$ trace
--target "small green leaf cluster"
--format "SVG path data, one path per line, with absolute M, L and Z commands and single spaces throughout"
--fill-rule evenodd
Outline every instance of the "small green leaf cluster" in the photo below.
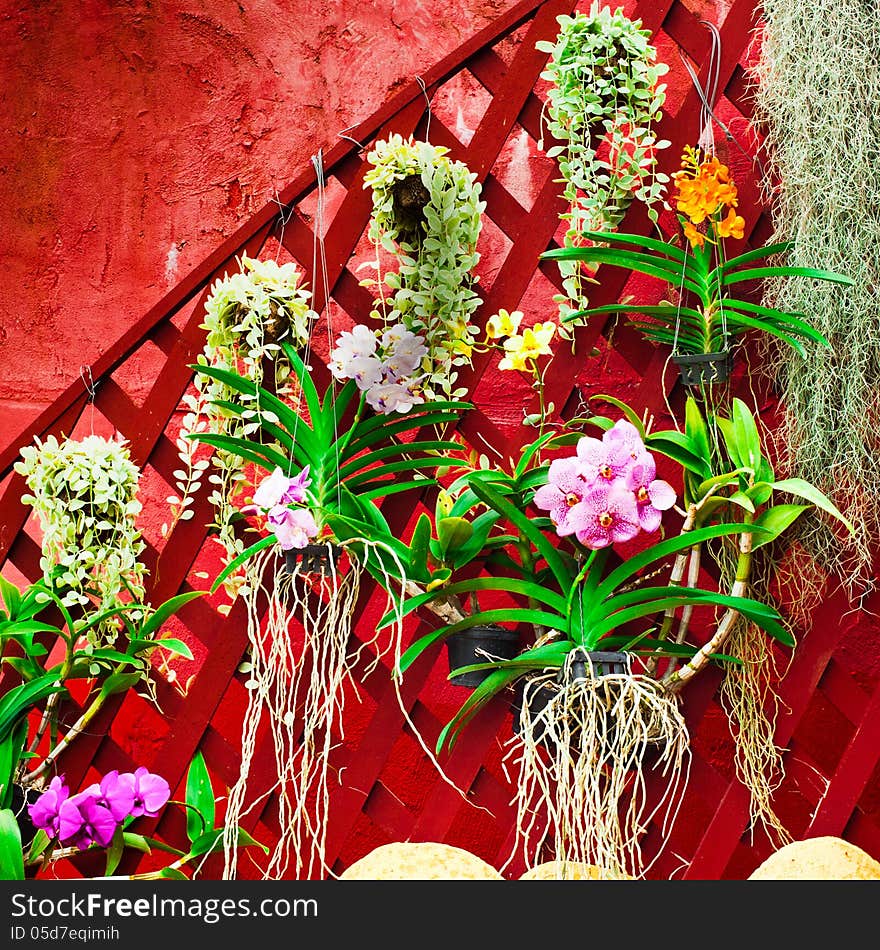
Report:
M 24 476 L 29 491 L 21 500 L 32 506 L 43 532 L 41 566 L 46 583 L 59 593 L 66 607 L 96 603 L 102 611 L 123 603 L 126 592 L 136 598 L 143 595 L 144 565 L 137 559 L 146 546 L 135 521 L 142 508 L 137 493 L 140 471 L 131 460 L 125 441 L 90 435 L 80 440 L 56 438 L 50 434 L 44 442 L 37 437 L 34 445 L 24 447 L 14 469 Z M 97 643 L 101 632 L 92 627 L 93 642 Z
M 449 159 L 447 148 L 395 134 L 377 143 L 367 157 L 371 166 L 364 178 L 364 187 L 372 190 L 372 211 L 368 234 L 378 247 L 395 256 L 398 270 L 384 275 L 384 284 L 393 292 L 386 300 L 380 279 L 376 316 L 390 325 L 399 322 L 412 332 L 422 336 L 429 351 L 424 364 L 426 397 L 460 398 L 467 392 L 454 386 L 457 376 L 455 367 L 470 364 L 476 329 L 469 321 L 481 300 L 475 289 L 478 279 L 474 272 L 480 258 L 477 248 L 486 203 L 480 200 L 481 184 L 463 163 Z

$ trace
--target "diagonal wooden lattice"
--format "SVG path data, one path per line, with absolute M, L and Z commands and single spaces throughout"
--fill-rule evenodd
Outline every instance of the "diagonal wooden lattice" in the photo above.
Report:
M 203 347 L 203 306 L 214 279 L 237 269 L 241 254 L 296 260 L 305 269 L 318 312 L 365 321 L 373 300 L 354 267 L 370 214 L 370 193 L 362 187 L 367 145 L 394 132 L 431 138 L 469 166 L 482 181 L 494 273 L 483 276 L 477 323 L 498 310 L 543 301 L 549 319 L 559 278 L 555 267 L 537 260 L 559 237 L 561 204 L 555 164 L 536 154 L 542 106 L 539 75 L 546 59 L 534 43 L 556 37 L 557 17 L 577 8 L 572 2 L 526 0 L 455 52 L 300 171 L 289 185 L 113 344 L 91 369 L 97 384 L 92 405 L 79 383 L 71 387 L 0 455 L 0 554 L 7 576 L 34 579 L 40 574 L 37 535 L 20 498 L 25 485 L 11 469 L 20 447 L 39 435 L 69 435 L 104 425 L 124 436 L 155 498 L 173 484 L 181 399 L 193 380 L 189 366 Z M 384 664 L 363 680 L 357 713 L 332 754 L 339 783 L 332 796 L 326 855 L 337 872 L 384 840 L 432 840 L 463 846 L 501 867 L 512 846 L 512 790 L 503 765 L 503 742 L 510 734 L 510 711 L 500 700 L 475 722 L 443 766 L 468 800 L 439 777 L 408 731 Z M 843 646 L 854 623 L 840 623 L 843 600 L 828 598 L 781 685 L 784 710 L 776 739 L 786 747 L 787 780 L 778 793 L 794 835 L 840 834 L 880 857 L 879 677 L 856 672 Z M 177 687 L 165 670 L 155 670 L 158 709 L 134 692 L 115 699 L 62 762 L 72 787 L 98 771 L 148 764 L 178 786 L 195 751 L 201 749 L 218 784 L 232 785 L 238 773 L 246 627 L 240 602 L 225 616 L 218 600 L 198 599 L 179 618 L 196 653 L 195 671 L 176 665 Z M 651 875 L 713 879 L 746 876 L 770 850 L 769 841 L 748 835 L 748 794 L 732 773 L 728 750 L 700 742 L 718 735 L 717 678 L 710 672 L 689 689 L 684 706 L 695 744 L 689 788 L 670 843 Z M 547 393 L 562 418 L 572 417 L 586 396 L 607 390 L 609 375 L 626 401 L 661 418 L 683 401 L 679 384 L 666 369 L 666 355 L 625 326 L 597 319 L 579 332 L 575 356 L 563 350 L 556 358 Z M 722 52 L 716 111 L 731 131 L 731 162 L 752 148 L 746 66 L 753 27 L 753 0 L 733 0 L 720 28 Z M 167 539 L 147 534 L 152 601 L 198 586 L 212 560 L 208 529 L 213 514 L 202 492 L 192 520 L 178 523 Z M 476 404 L 458 430 L 478 452 L 492 444 L 506 456 L 525 437 L 519 423 L 528 388 L 502 394 L 489 357 L 478 357 L 465 379 Z M 705 77 L 711 37 L 689 5 L 671 0 L 638 0 L 625 8 L 650 30 L 673 75 L 684 76 L 678 51 Z M 411 668 L 402 695 L 411 719 L 430 745 L 465 694 L 445 682 L 445 662 L 437 651 Z M 683 145 L 697 140 L 700 114 L 698 95 L 686 79 L 670 97 L 659 134 L 674 143 L 660 162 L 670 172 Z M 771 229 L 752 178 L 740 177 L 740 210 L 751 225 L 750 243 L 764 242 Z M 410 492 L 383 509 L 396 531 L 403 532 L 431 497 Z M 527 142 L 534 179 L 528 200 L 511 183 L 511 150 Z M 486 106 L 472 133 L 449 119 L 461 90 Z M 612 270 L 591 293 L 593 306 L 620 298 L 631 275 Z M 260 814 L 250 816 L 247 829 L 266 842 L 278 832 L 272 796 Z M 149 831 L 172 841 L 183 841 L 183 812 L 171 808 Z M 367 591 L 359 607 L 357 639 L 367 641 L 377 591 Z M 323 221 L 314 217 L 319 157 L 332 210 Z M 314 267 L 317 227 L 326 225 L 321 236 L 329 300 Z M 629 212 L 623 229 L 648 233 L 649 223 L 642 207 Z M 252 775 L 264 782 L 273 765 L 271 750 L 261 748 Z M 128 385 L 133 364 L 153 383 L 144 397 Z M 819 738 L 830 722 L 838 729 L 833 749 Z M 126 857 L 120 871 L 135 872 L 138 859 Z M 427 629 L 420 620 L 406 631 L 411 638 Z M 648 852 L 660 833 L 652 826 L 645 841 Z M 504 873 L 514 877 L 523 869 L 514 861 Z M 374 655 L 362 652 L 361 673 Z M 15 682 L 9 669 L 0 684 Z

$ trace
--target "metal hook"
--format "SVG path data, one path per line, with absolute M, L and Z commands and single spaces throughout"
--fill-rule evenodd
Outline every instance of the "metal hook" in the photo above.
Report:
M 94 403 L 97 391 L 97 385 L 94 381 L 90 365 L 80 365 L 80 377 L 88 394 L 90 403 Z
M 431 102 L 428 96 L 426 84 L 425 83 L 421 76 L 417 75 L 415 78 L 421 89 L 426 101 L 427 107 L 427 115 L 425 135 L 425 141 L 430 143 L 429 133 L 432 114 Z

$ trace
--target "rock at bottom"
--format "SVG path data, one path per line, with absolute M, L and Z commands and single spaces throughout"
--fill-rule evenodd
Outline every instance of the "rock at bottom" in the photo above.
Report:
M 339 880 L 503 880 L 502 876 L 495 868 L 466 850 L 438 843 L 428 842 L 398 842 L 381 845 L 351 865 L 339 876 Z

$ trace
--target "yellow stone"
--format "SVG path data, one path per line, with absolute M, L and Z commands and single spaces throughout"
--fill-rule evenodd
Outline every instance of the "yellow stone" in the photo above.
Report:
M 831 836 L 822 836 L 788 844 L 771 855 L 749 875 L 749 880 L 865 880 L 880 879 L 880 863 L 860 848 L 840 838 Z
M 503 880 L 502 875 L 489 864 L 466 850 L 434 842 L 392 842 L 378 847 L 354 863 L 341 873 L 339 880 Z
M 534 866 L 523 873 L 518 880 L 595 880 L 608 879 L 597 865 L 574 862 L 567 862 L 551 861 Z M 621 879 L 633 880 L 633 878 L 624 875 Z

